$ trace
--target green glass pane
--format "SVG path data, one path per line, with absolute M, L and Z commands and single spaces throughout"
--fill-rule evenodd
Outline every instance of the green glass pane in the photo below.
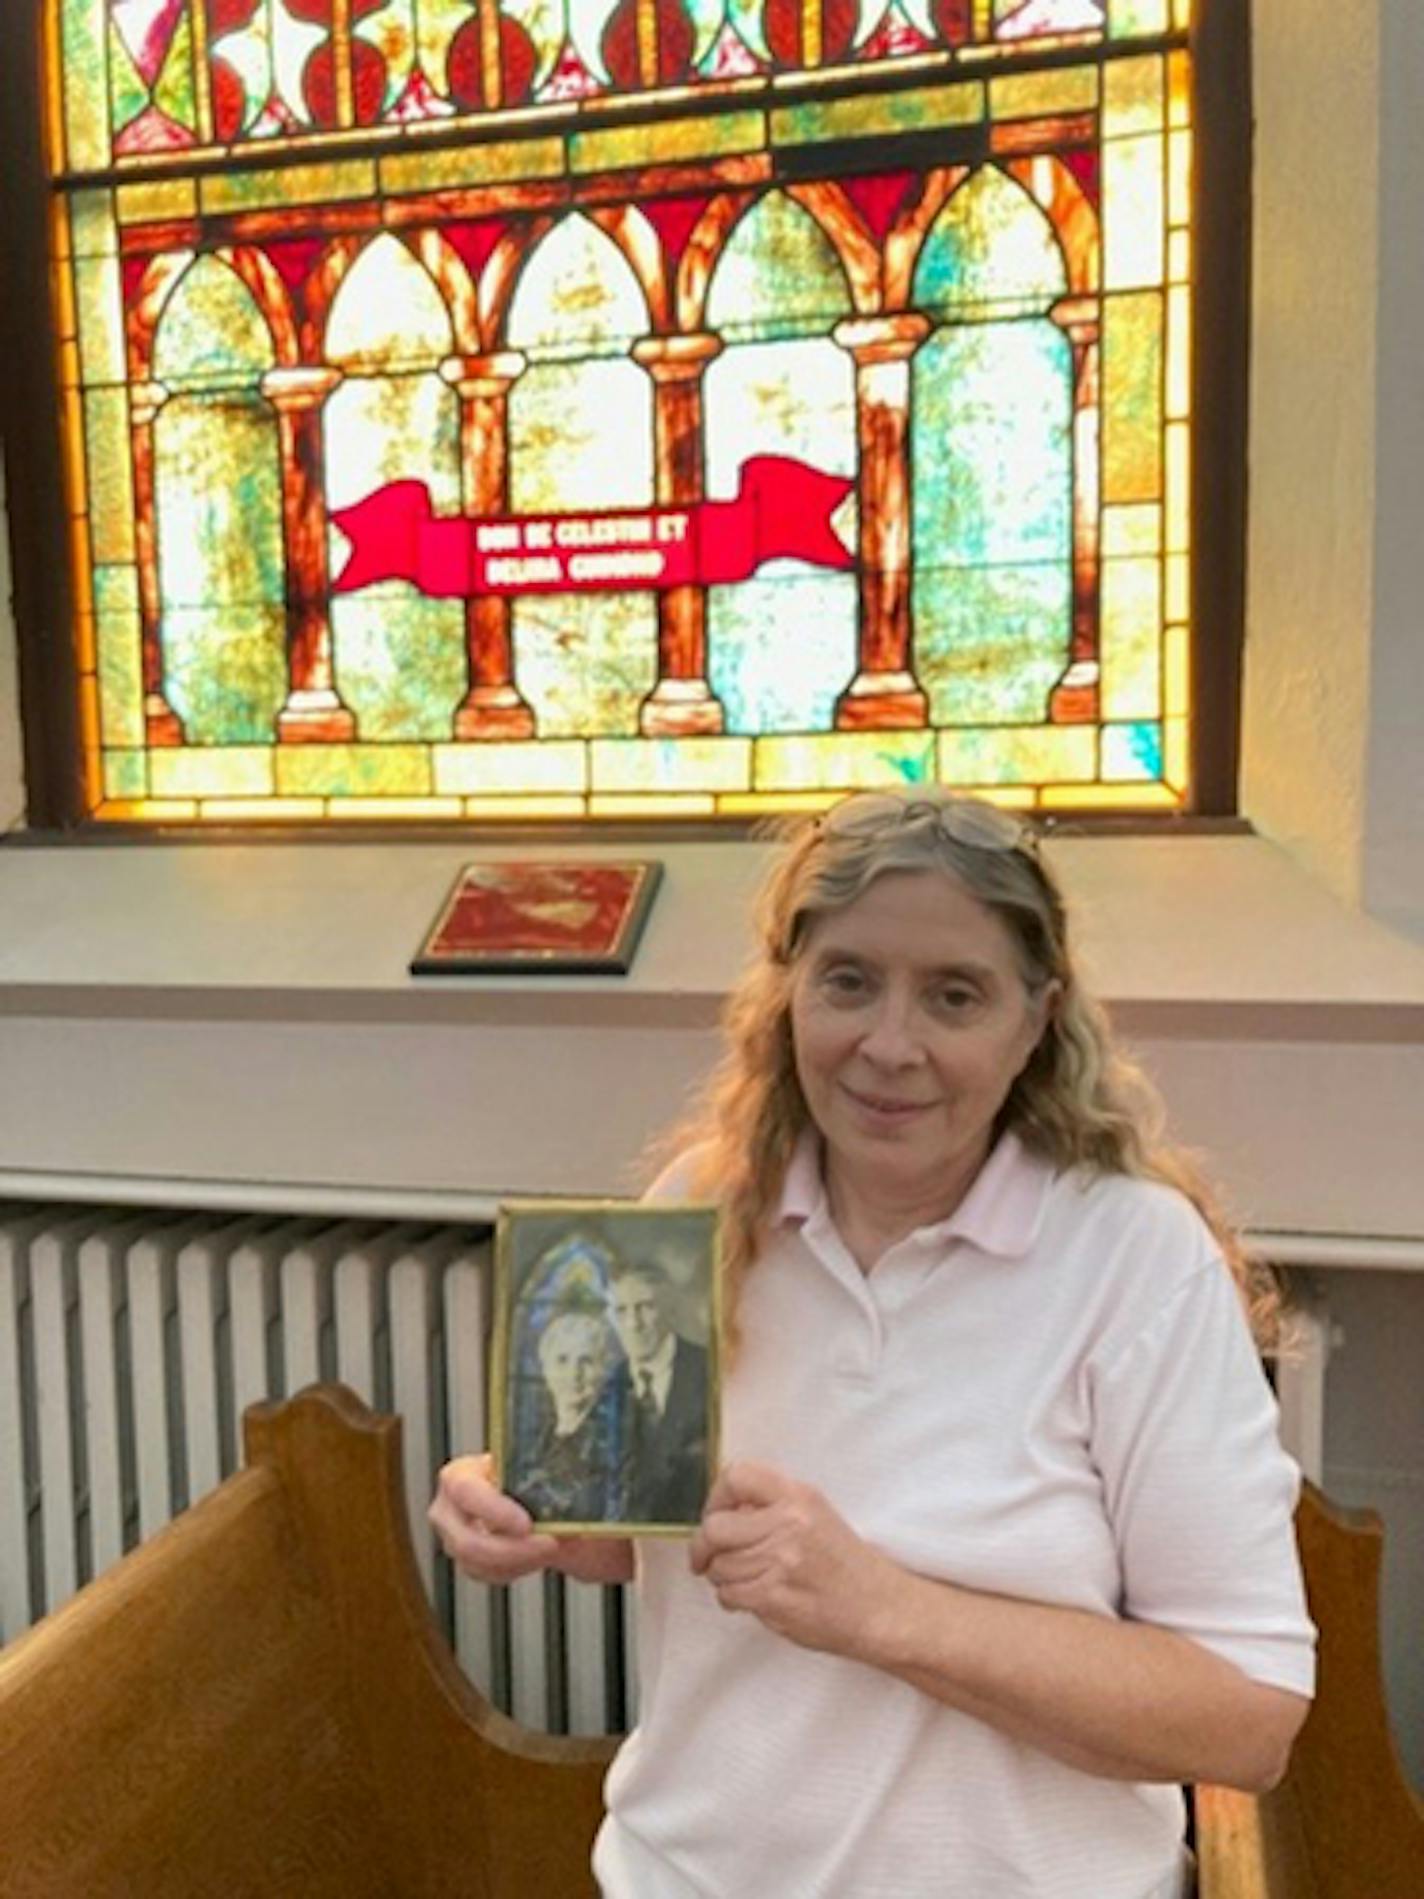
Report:
M 103 759 L 104 796 L 111 800 L 141 799 L 148 795 L 146 771 L 147 757 L 143 751 L 106 749 Z
M 723 703 L 728 732 L 753 734 L 825 730 L 834 724 L 835 703 L 855 675 L 857 652 L 857 587 L 855 574 L 790 572 L 801 564 L 780 561 L 763 570 L 763 576 L 735 586 L 708 589 L 709 676 L 713 692 Z
M 754 776 L 756 789 L 793 791 L 846 790 L 933 782 L 935 774 L 935 739 L 930 732 L 885 731 L 845 732 L 798 736 L 771 735 L 754 741 Z
M 672 120 L 651 126 L 638 124 L 613 129 L 575 133 L 569 140 L 570 169 L 579 174 L 657 164 L 662 165 L 759 151 L 766 143 L 766 120 L 760 112 L 744 111 L 708 117 Z
M 116 386 L 88 391 L 84 398 L 86 464 L 93 557 L 100 562 L 123 562 L 133 559 L 135 550 L 134 503 L 131 473 L 130 437 L 127 391 Z
M 407 582 L 391 582 L 332 598 L 331 617 L 337 679 L 342 698 L 355 714 L 363 739 L 449 739 L 454 714 L 468 687 L 462 602 L 421 598 Z M 440 514 L 460 511 L 459 402 L 455 392 L 432 371 L 419 374 L 350 377 L 329 397 L 322 417 L 328 512 L 335 512 L 396 481 L 415 479 L 425 483 Z M 345 563 L 346 539 L 333 527 L 330 558 L 333 574 Z
M 394 371 L 408 365 L 427 365 L 447 357 L 454 343 L 451 321 L 434 280 L 405 246 L 390 235 L 379 236 L 366 248 L 341 285 L 328 320 L 325 354 L 331 363 Z
M 533 358 L 551 360 L 578 356 L 623 354 L 631 341 L 648 333 L 652 327 L 644 295 L 629 264 L 608 236 L 581 214 L 572 214 L 561 221 L 535 249 L 523 267 L 508 315 L 507 340 Z
M 1002 785 L 1089 782 L 1097 777 L 1097 729 L 1090 724 L 1075 725 L 1012 727 L 966 727 L 942 732 L 939 742 L 939 769 L 943 782 L 964 787 L 982 787 Z
M 650 593 L 586 595 L 551 595 L 514 601 L 511 616 L 515 657 L 515 676 L 521 693 L 534 710 L 539 735 L 549 737 L 630 735 L 638 731 L 638 708 L 657 680 L 657 608 Z
M 1162 496 L 1163 433 L 1163 298 L 1158 292 L 1104 298 L 1102 350 L 1102 494 L 1107 503 L 1154 501 Z
M 96 615 L 96 631 L 101 731 L 105 745 L 142 746 L 145 742 L 141 664 L 141 625 L 138 610 L 117 608 Z M 127 792 L 110 791 L 111 796 L 145 795 L 143 789 Z M 96 582 L 105 569 L 96 570 Z
M 1102 716 L 1110 721 L 1155 718 L 1162 709 L 1162 578 L 1160 562 L 1150 559 L 1114 559 L 1103 562 L 1101 581 L 1100 631 Z
M 1168 32 L 1171 25 L 1169 0 L 1109 0 L 1110 16 L 1110 36 L 1116 39 Z
M 426 796 L 432 790 L 432 761 L 428 748 L 417 745 L 371 744 L 289 745 L 277 749 L 275 761 L 277 792 L 283 796 Z
M 111 122 L 115 131 L 120 130 L 138 116 L 150 103 L 150 94 L 118 32 L 112 26 L 108 37 L 110 105 Z
M 335 598 L 331 610 L 336 674 L 343 701 L 356 716 L 361 736 L 374 740 L 434 740 L 451 738 L 455 711 L 464 697 L 468 685 L 464 609 L 459 601 L 422 599 L 407 588 L 402 599 L 374 587 L 357 596 Z
M 707 301 L 707 324 L 730 340 L 770 339 L 823 332 L 852 309 L 849 286 L 831 242 L 808 212 L 778 189 L 765 193 L 738 223 L 717 262 Z
M 73 267 L 79 333 L 81 376 L 87 386 L 122 383 L 126 378 L 126 370 L 120 276 L 117 260 L 110 257 L 76 257 Z
M 215 256 L 201 256 L 183 276 L 164 309 L 154 342 L 153 367 L 154 377 L 171 388 L 252 390 L 263 372 L 275 363 L 275 349 L 268 326 L 252 295 L 236 274 Z
M 854 574 L 812 570 L 803 563 L 785 560 L 767 564 L 751 581 L 708 589 L 709 666 L 713 689 L 724 705 L 730 732 L 814 730 L 832 724 L 835 701 L 854 675 L 856 660 L 857 591 Z M 855 371 L 850 356 L 827 338 L 808 339 L 732 346 L 708 366 L 704 387 L 708 495 L 725 499 L 736 495 L 743 460 L 756 453 L 791 456 L 827 473 L 854 476 L 856 461 Z M 834 524 L 850 552 L 856 548 L 857 518 L 853 493 L 837 513 Z
M 595 359 L 577 363 L 544 362 L 532 366 L 511 389 L 509 412 L 511 442 L 510 503 L 519 512 L 636 506 L 653 499 L 652 386 L 645 372 L 628 360 Z M 651 593 L 586 595 L 552 595 L 516 601 L 512 609 L 516 677 L 521 691 L 534 708 L 541 736 L 618 735 L 637 731 L 637 708 L 656 680 L 657 608 Z
M 590 746 L 590 789 L 595 793 L 739 792 L 750 788 L 752 756 L 750 740 L 728 736 L 688 738 L 595 739 Z
M 922 347 L 913 364 L 913 527 L 916 564 L 913 592 L 916 669 L 937 724 L 1036 723 L 1044 719 L 1048 695 L 1067 665 L 1071 624 L 1072 479 L 1071 475 L 1072 349 L 1058 327 L 1043 319 L 941 329 Z
M 915 269 L 912 303 L 928 313 L 962 321 L 1042 312 L 1069 287 L 1065 264 L 1050 220 L 1019 185 L 992 165 L 975 172 L 955 193 L 931 229 Z
M 158 545 L 166 687 L 191 743 L 214 744 L 268 740 L 286 691 L 285 592 L 281 519 L 281 488 L 276 421 L 267 405 L 255 396 L 245 403 L 215 394 L 174 397 L 164 406 L 154 425 Z
M 119 246 L 113 193 L 106 190 L 81 190 L 73 193 L 68 199 L 71 249 L 74 257 L 118 257 Z
M 62 0 L 60 48 L 63 98 L 64 162 L 69 170 L 102 169 L 110 160 L 109 110 L 104 0 Z
M 771 116 L 772 142 L 778 146 L 808 146 L 842 138 L 890 137 L 916 133 L 932 134 L 950 126 L 975 124 L 985 116 L 985 90 L 979 82 L 968 82 L 827 101 L 812 101 L 774 111 Z
M 180 125 L 196 130 L 197 119 L 193 67 L 193 51 L 190 17 L 185 11 L 177 27 L 154 92 L 155 102 L 166 115 Z

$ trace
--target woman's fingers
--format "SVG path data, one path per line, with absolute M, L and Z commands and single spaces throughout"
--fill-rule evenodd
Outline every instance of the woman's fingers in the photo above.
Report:
M 494 1484 L 492 1460 L 485 1453 L 455 1458 L 441 1470 L 437 1491 L 427 1516 L 447 1554 L 460 1568 L 480 1581 L 506 1583 L 548 1567 L 560 1551 L 554 1537 L 535 1534 L 528 1512 Z

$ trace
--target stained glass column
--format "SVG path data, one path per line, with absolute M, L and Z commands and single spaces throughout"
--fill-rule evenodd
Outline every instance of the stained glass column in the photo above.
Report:
M 932 328 L 928 318 L 913 311 L 842 321 L 832 332 L 834 340 L 852 356 L 856 369 L 857 426 L 860 454 L 858 483 L 860 598 L 858 673 L 837 703 L 835 719 L 838 729 L 917 727 L 926 723 L 929 700 L 913 675 L 911 653 L 911 519 L 908 438 L 910 402 L 910 358 Z
M 706 332 L 640 339 L 632 348 L 632 357 L 650 373 L 654 386 L 655 499 L 660 506 L 690 506 L 703 499 L 703 374 L 722 347 L 721 338 Z M 688 584 L 659 592 L 658 681 L 638 712 L 640 729 L 648 737 L 722 733 L 725 712 L 707 680 L 706 592 L 700 584 Z
M 170 392 L 161 382 L 147 381 L 130 385 L 130 403 L 136 545 L 139 583 L 144 727 L 149 747 L 180 746 L 186 742 L 182 722 L 166 698 L 162 636 L 162 599 L 158 566 L 154 423 Z
M 329 607 L 327 520 L 321 480 L 322 450 L 321 416 L 323 403 L 342 378 L 340 371 L 320 364 L 275 368 L 262 377 L 261 391 L 278 414 L 281 449 L 289 691 L 276 720 L 278 736 L 282 742 L 339 742 L 355 737 L 355 717 L 341 701 L 335 687 Z
M 450 357 L 441 365 L 441 374 L 460 396 L 462 479 L 465 509 L 473 515 L 500 514 L 508 510 L 508 398 L 511 387 L 527 366 L 522 352 L 506 350 L 484 355 Z M 455 739 L 482 740 L 528 739 L 535 735 L 535 715 L 514 684 L 509 599 L 490 595 L 470 598 L 465 609 L 469 689 L 454 716 Z
M 1088 723 L 1096 721 L 1099 711 L 1098 602 L 1099 572 L 1100 437 L 1099 368 L 1101 321 L 1097 298 L 1083 297 L 1062 300 L 1049 312 L 1071 341 L 1074 367 L 1073 480 L 1073 601 L 1070 664 L 1050 696 L 1049 715 L 1054 723 Z

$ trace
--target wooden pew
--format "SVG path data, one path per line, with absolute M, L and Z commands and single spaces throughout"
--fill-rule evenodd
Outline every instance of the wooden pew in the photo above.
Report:
M 434 1899 L 574 1899 L 594 1891 L 587 1864 L 611 1743 L 531 1734 L 491 1709 L 465 1679 L 433 1622 L 413 1561 L 400 1482 L 398 1420 L 376 1417 L 342 1387 L 316 1387 L 286 1405 L 254 1407 L 245 1418 L 248 1467 L 0 1655 L 0 1895 L 7 1899 Z M 1377 1641 L 1379 1519 L 1337 1511 L 1308 1489 L 1297 1520 L 1313 1613 L 1322 1629 L 1320 1695 L 1280 1788 L 1260 1799 L 1213 1787 L 1196 1789 L 1202 1899 L 1424 1899 L 1424 1812 L 1398 1767 L 1384 1711 Z
M 1387 1718 L 1379 1651 L 1379 1580 L 1384 1532 L 1376 1512 L 1338 1509 L 1313 1486 L 1305 1485 L 1295 1521 L 1311 1611 L 1320 1633 L 1317 1696 L 1294 1748 L 1286 1778 L 1271 1793 L 1258 1797 L 1206 1785 L 1195 1790 L 1201 1899 L 1424 1899 L 1424 1804 L 1406 1781 Z
M 398 1421 L 375 1417 L 346 1390 L 328 1386 L 246 1414 L 247 1467 L 0 1654 L 0 1891 L 6 1899 L 387 1899 L 562 1899 L 594 1891 L 587 1864 L 612 1743 L 536 1736 L 491 1709 L 468 1683 L 433 1623 L 413 1561 L 400 1486 Z

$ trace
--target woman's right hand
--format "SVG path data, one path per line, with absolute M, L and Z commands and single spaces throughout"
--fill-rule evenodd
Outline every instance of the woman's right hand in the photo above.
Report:
M 461 1456 L 443 1466 L 428 1518 L 449 1558 L 466 1574 L 485 1583 L 506 1584 L 551 1566 L 579 1580 L 608 1583 L 631 1581 L 633 1570 L 632 1544 L 627 1538 L 560 1538 L 536 1532 L 527 1510 L 498 1487 L 488 1453 Z

